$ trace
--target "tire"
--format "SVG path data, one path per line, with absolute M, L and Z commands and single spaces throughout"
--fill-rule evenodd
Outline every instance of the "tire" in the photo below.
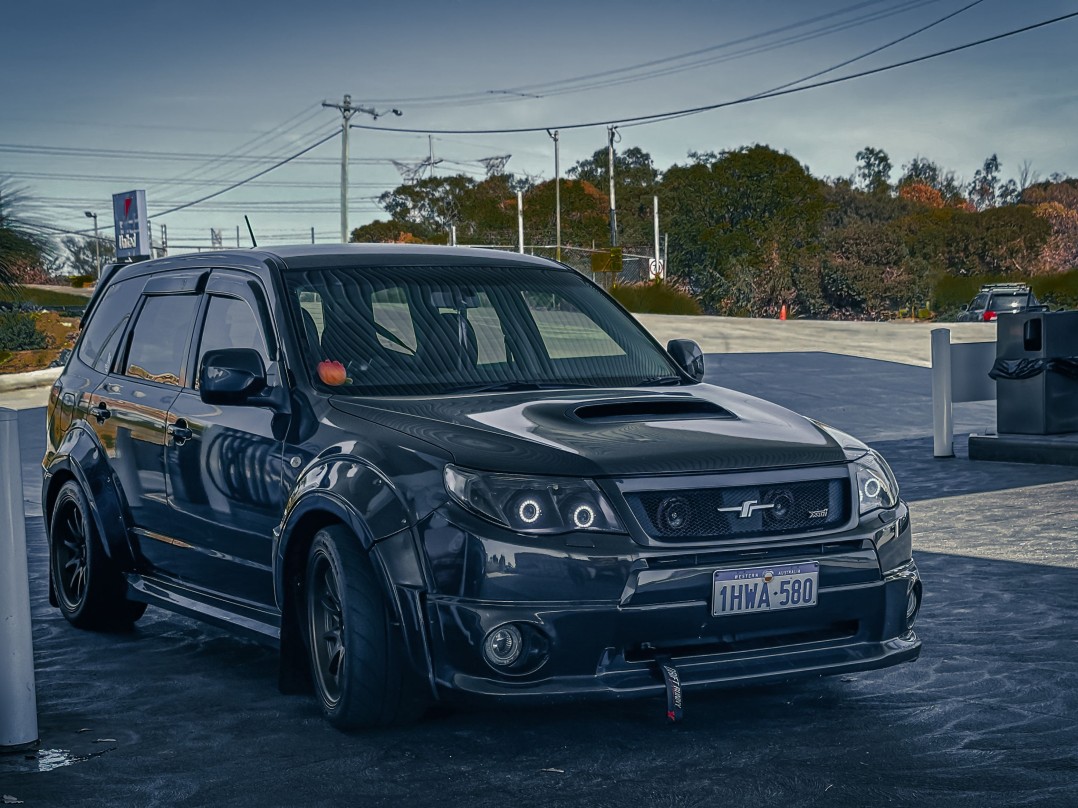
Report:
M 50 521 L 50 573 L 60 611 L 69 623 L 81 629 L 94 630 L 128 630 L 144 613 L 147 604 L 126 600 L 126 584 L 120 572 L 105 554 L 96 530 L 86 498 L 80 485 L 71 479 L 62 486 L 55 500 Z
M 370 561 L 351 532 L 339 525 L 318 531 L 308 553 L 305 583 L 306 643 L 315 690 L 325 717 L 332 725 L 343 730 L 375 728 L 416 721 L 427 704 L 405 669 L 399 631 L 391 624 L 389 607 Z

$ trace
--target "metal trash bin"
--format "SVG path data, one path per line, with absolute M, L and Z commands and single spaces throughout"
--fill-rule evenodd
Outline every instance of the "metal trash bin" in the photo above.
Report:
M 1072 312 L 1030 312 L 1000 315 L 997 322 L 996 362 L 990 375 L 997 381 L 997 433 L 1042 435 L 1078 432 L 1078 311 Z

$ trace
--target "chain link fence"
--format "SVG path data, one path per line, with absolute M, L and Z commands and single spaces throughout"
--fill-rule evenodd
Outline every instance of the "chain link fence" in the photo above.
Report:
M 649 277 L 651 263 L 653 259 L 652 250 L 638 247 L 622 248 L 622 257 L 620 271 L 593 272 L 593 256 L 605 257 L 610 255 L 610 248 L 592 248 L 561 246 L 561 262 L 570 266 L 593 280 L 602 287 L 608 289 L 612 286 L 647 281 Z M 552 244 L 525 244 L 524 253 L 555 260 L 558 248 Z M 459 244 L 466 246 L 517 252 L 519 247 L 514 244 Z

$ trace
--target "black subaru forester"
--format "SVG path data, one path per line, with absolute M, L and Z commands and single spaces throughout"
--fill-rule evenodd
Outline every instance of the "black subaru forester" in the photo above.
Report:
M 50 598 L 80 628 L 130 626 L 150 604 L 204 619 L 279 647 L 283 691 L 314 690 L 329 721 L 342 728 L 383 725 L 417 716 L 430 701 L 461 695 L 537 701 L 582 697 L 634 697 L 877 668 L 917 658 L 921 645 L 912 628 L 922 598 L 907 510 L 884 458 L 852 437 L 765 401 L 703 383 L 704 356 L 690 340 L 674 340 L 665 351 L 602 290 L 570 268 L 538 258 L 480 250 L 349 244 L 219 252 L 113 266 L 90 303 L 79 343 L 50 397 L 42 495 L 50 545 Z

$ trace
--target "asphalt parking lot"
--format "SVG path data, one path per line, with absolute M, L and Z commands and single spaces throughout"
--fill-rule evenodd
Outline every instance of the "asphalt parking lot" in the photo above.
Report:
M 30 805 L 222 805 L 715 806 L 720 805 L 845 806 L 942 804 L 947 806 L 1078 805 L 1078 468 L 972 463 L 958 438 L 955 459 L 932 459 L 926 369 L 910 365 L 817 353 L 709 356 L 709 380 L 770 398 L 866 438 L 891 459 L 913 512 L 916 552 L 927 590 L 918 629 L 925 643 L 920 661 L 897 668 L 782 686 L 687 697 L 685 722 L 667 726 L 661 701 L 519 709 L 494 707 L 439 715 L 410 728 L 344 736 L 321 721 L 312 698 L 278 694 L 274 653 L 210 627 L 151 608 L 131 634 L 103 635 L 74 631 L 47 603 L 46 547 L 38 500 L 39 461 L 43 450 L 43 409 L 20 413 L 42 752 L 33 759 L 0 759 L 0 792 Z M 991 427 L 991 408 L 972 404 L 959 413 L 958 423 Z

